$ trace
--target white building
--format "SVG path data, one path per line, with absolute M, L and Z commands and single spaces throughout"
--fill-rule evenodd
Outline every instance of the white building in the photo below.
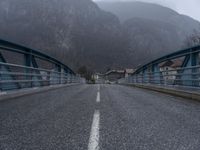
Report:
M 168 61 L 167 61 L 161 64 L 160 66 L 160 70 L 162 73 L 163 79 L 165 84 L 173 84 L 174 82 L 177 78 L 178 71 L 177 69 L 181 67 L 182 63 L 182 61 L 178 60 L 170 60 Z

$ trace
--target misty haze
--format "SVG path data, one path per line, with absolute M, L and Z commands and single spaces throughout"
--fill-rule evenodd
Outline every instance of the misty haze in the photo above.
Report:
M 0 150 L 33 150 L 37 149 L 52 150 L 136 150 L 200 150 L 200 144 L 200 102 L 200 0 L 194 0 L 74 0 L 0 0 L 0 7 L 0 142 Z

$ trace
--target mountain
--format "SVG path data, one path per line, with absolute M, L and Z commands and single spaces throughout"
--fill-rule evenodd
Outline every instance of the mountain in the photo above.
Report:
M 161 22 L 146 19 L 138 18 L 134 18 L 129 20 L 124 23 L 124 32 L 127 36 L 127 40 L 129 41 L 129 47 L 127 50 L 129 54 L 133 59 L 132 60 L 132 64 L 136 66 L 136 65 L 140 65 L 162 56 L 175 51 L 179 49 L 182 45 L 182 41 L 180 40 L 180 36 L 177 32 L 177 28 L 176 28 L 172 25 Z
M 46 53 L 57 58 L 76 70 L 81 66 L 87 66 L 93 70 L 103 70 L 107 67 L 123 67 L 126 62 L 126 57 L 121 55 L 122 46 L 124 47 L 121 31 L 121 27 L 119 19 L 111 13 L 103 11 L 94 3 L 89 0 L 17 0 L 0 0 L 0 38 L 19 43 L 36 49 L 40 49 Z
M 106 11 L 111 12 L 117 16 L 120 20 L 122 24 L 124 32 L 129 42 L 127 51 L 133 59 L 131 63 L 135 66 L 146 63 L 152 60 L 183 48 L 185 39 L 195 31 L 200 29 L 200 23 L 197 21 L 187 16 L 180 14 L 169 8 L 161 6 L 156 4 L 140 2 L 132 2 L 126 1 L 128 2 L 99 2 L 97 3 L 100 8 Z
M 200 28 L 200 26 L 199 22 L 195 20 L 190 17 L 183 15 L 182 15 L 171 9 L 157 4 L 142 2 L 132 2 L 128 1 L 124 2 L 107 2 L 101 1 L 97 3 L 100 8 L 106 11 L 112 12 L 114 14 L 119 17 L 119 19 L 123 22 L 133 18 L 139 18 L 152 20 L 159 21 L 170 24 L 175 26 L 187 34 L 189 34 L 194 31 L 192 30 Z
M 0 0 L 0 38 L 18 43 L 32 48 L 41 50 L 47 54 L 55 57 L 71 67 L 72 69 L 77 70 L 82 66 L 86 66 L 93 71 L 103 72 L 109 68 L 116 69 L 135 67 L 139 65 L 147 62 L 160 56 L 174 51 L 181 48 L 183 44 L 183 40 L 191 33 L 193 29 L 197 29 L 199 25 L 198 22 L 186 16 L 181 15 L 170 9 L 157 5 L 146 3 L 127 2 L 121 3 L 95 3 L 90 0 L 13 0 Z M 112 10 L 118 10 L 117 12 Z

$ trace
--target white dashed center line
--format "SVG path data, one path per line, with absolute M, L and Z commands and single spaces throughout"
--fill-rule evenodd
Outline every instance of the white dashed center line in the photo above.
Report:
M 100 103 L 100 92 L 98 91 L 97 93 L 96 102 L 99 103 Z
M 91 130 L 89 142 L 88 146 L 88 150 L 99 150 L 99 128 L 100 118 L 100 114 L 99 110 L 96 110 L 94 114 L 93 119 Z
M 95 110 L 93 118 L 93 122 L 92 123 L 90 137 L 88 146 L 88 150 L 99 150 L 99 132 L 100 116 L 100 112 L 99 110 Z M 100 86 L 98 86 L 98 88 L 96 100 L 97 103 L 100 103 Z
M 96 100 L 97 103 L 100 103 L 100 86 L 98 86 L 98 90 Z

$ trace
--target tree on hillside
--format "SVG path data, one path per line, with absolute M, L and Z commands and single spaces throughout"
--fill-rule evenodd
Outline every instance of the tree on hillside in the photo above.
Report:
M 200 30 L 194 30 L 193 34 L 192 34 L 185 39 L 184 43 L 184 47 L 190 47 L 200 45 Z
M 86 66 L 82 66 L 78 69 L 77 73 L 81 75 L 81 77 L 83 77 L 87 80 L 91 80 L 92 78 L 92 72 L 88 70 L 88 68 Z

